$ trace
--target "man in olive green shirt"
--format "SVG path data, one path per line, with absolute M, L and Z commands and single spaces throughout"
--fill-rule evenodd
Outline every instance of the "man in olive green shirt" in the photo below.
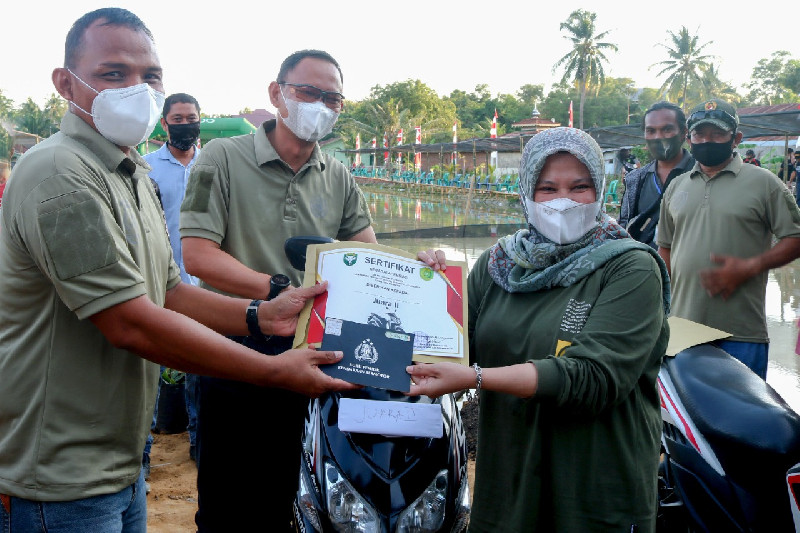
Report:
M 145 161 L 131 148 L 148 137 L 156 122 L 163 99 L 162 72 L 149 29 L 133 14 L 117 7 L 92 11 L 75 22 L 67 37 L 64 67 L 54 69 L 52 78 L 58 93 L 70 103 L 61 131 L 30 150 L 17 164 L 4 195 L 0 241 L 0 521 L 14 531 L 145 531 L 146 507 L 140 455 L 152 416 L 159 365 L 314 394 L 352 386 L 324 375 L 316 365 L 337 360 L 335 353 L 298 350 L 269 359 L 212 331 L 233 335 L 246 335 L 248 301 L 222 296 L 181 282 Z M 250 322 L 266 334 L 290 335 L 295 329 L 299 309 L 319 291 L 295 290 L 250 311 Z
M 332 157 L 322 153 L 316 141 L 329 133 L 342 107 L 342 75 L 338 64 L 329 54 L 315 49 L 292 53 L 282 64 L 277 79 L 269 85 L 270 101 L 278 109 L 278 120 L 265 122 L 255 134 L 209 142 L 192 171 L 181 215 L 181 236 L 186 271 L 202 280 L 202 287 L 246 298 L 266 298 L 272 275 L 286 274 L 296 286 L 301 281 L 300 274 L 291 267 L 283 251 L 284 241 L 291 236 L 311 235 L 376 243 L 366 202 L 346 167 Z M 282 531 L 291 530 L 292 504 L 297 488 L 301 451 L 302 426 L 308 406 L 308 397 L 279 390 L 257 389 L 245 384 L 203 377 L 198 381 L 198 481 L 199 509 L 196 518 L 199 531 Z M 266 339 L 244 338 L 240 341 L 267 354 L 279 353 L 291 346 L 291 337 Z
M 659 253 L 671 269 L 673 288 L 672 314 L 731 333 L 732 337 L 720 343 L 721 347 L 746 364 L 763 378 L 767 377 L 768 339 L 765 312 L 765 293 L 769 269 L 781 266 L 800 256 L 800 212 L 789 190 L 774 174 L 762 168 L 745 164 L 733 149 L 742 139 L 736 108 L 723 100 L 712 99 L 694 108 L 688 120 L 689 144 L 696 163 L 693 169 L 675 179 L 664 195 L 657 237 Z M 780 240 L 772 247 L 773 236 Z

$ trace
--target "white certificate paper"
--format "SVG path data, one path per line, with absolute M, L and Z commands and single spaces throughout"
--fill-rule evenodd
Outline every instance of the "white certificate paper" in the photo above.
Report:
M 301 315 L 295 345 L 305 344 L 318 345 L 322 338 L 325 316 L 381 327 L 391 331 L 413 333 L 415 337 L 413 352 L 415 361 L 438 361 L 447 360 L 467 364 L 466 351 L 466 264 L 448 261 L 447 271 L 436 272 L 407 252 L 384 246 L 350 242 L 339 242 L 330 244 L 310 246 L 307 255 L 305 287 L 326 279 L 329 283 L 327 293 L 317 298 Z

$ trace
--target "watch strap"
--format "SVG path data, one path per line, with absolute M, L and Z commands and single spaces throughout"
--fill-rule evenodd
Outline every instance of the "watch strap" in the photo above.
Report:
M 259 299 L 253 299 L 250 303 L 246 311 L 246 321 L 250 335 L 251 336 L 259 340 L 267 340 L 267 337 L 263 333 L 259 325 L 258 318 L 258 307 L 264 301 Z

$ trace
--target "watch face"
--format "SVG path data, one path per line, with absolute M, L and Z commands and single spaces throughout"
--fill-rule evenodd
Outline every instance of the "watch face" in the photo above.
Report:
M 271 277 L 271 284 L 283 287 L 287 287 L 290 283 L 290 279 L 286 275 L 280 274 L 276 274 Z

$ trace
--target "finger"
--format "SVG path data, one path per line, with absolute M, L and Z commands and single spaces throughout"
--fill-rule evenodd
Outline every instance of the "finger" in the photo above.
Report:
M 339 351 L 324 351 L 316 350 L 312 348 L 308 348 L 307 350 L 310 354 L 310 358 L 312 362 L 318 364 L 318 365 L 335 363 L 341 360 L 343 356 L 343 352 Z
M 426 251 L 419 251 L 417 254 L 417 259 L 423 262 L 430 267 L 434 267 L 435 263 L 433 252 L 431 249 Z
M 436 257 L 436 261 L 442 271 L 446 270 L 447 267 L 445 253 L 441 250 L 436 250 L 435 253 Z
M 725 256 L 716 254 L 715 253 L 711 253 L 710 255 L 710 259 L 713 263 L 722 264 L 725 262 Z
M 298 288 L 293 291 L 293 295 L 304 299 L 308 299 L 313 298 L 320 294 L 324 293 L 328 287 L 328 281 L 324 281 L 313 286 L 309 287 L 304 287 Z
M 339 379 L 331 378 L 330 384 L 330 390 L 344 391 L 351 390 L 356 390 L 364 388 L 362 385 L 355 384 Z

